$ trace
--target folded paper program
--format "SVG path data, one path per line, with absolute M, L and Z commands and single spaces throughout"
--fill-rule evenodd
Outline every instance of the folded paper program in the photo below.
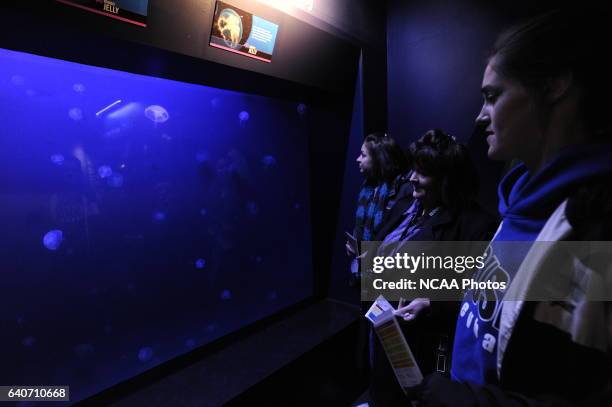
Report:
M 393 369 L 397 379 L 403 391 L 407 393 L 409 388 L 413 387 L 421 383 L 423 377 L 409 346 L 393 313 L 394 310 L 392 306 L 383 296 L 379 296 L 370 308 L 366 314 L 366 318 L 372 322 L 374 330 L 378 336 L 385 352 Z

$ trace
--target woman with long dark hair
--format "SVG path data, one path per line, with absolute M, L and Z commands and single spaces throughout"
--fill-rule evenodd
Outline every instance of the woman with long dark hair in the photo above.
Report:
M 348 256 L 352 257 L 349 285 L 360 288 L 360 269 L 359 250 L 362 241 L 371 241 L 380 239 L 379 235 L 381 230 L 387 222 L 393 222 L 398 215 L 396 207 L 405 205 L 412 200 L 410 183 L 408 181 L 410 167 L 408 158 L 395 140 L 384 133 L 372 133 L 365 137 L 356 161 L 364 178 L 358 197 L 353 234 L 346 243 L 346 251 Z M 357 349 L 357 363 L 359 370 L 359 374 L 365 376 L 369 370 L 370 362 L 368 342 L 370 326 L 365 317 L 360 324 Z M 365 302 L 361 302 L 364 313 L 369 305 Z
M 358 197 L 355 225 L 353 233 L 354 241 L 346 243 L 347 254 L 354 257 L 351 269 L 354 277 L 358 277 L 358 262 L 356 250 L 361 241 L 367 241 L 376 240 L 382 227 L 393 213 L 392 209 L 396 203 L 410 199 L 411 190 L 408 181 L 409 160 L 395 140 L 384 133 L 372 133 L 365 138 L 357 160 L 360 171 L 364 176 L 364 181 Z
M 489 241 L 497 226 L 497 219 L 485 211 L 476 201 L 478 186 L 478 177 L 467 147 L 440 129 L 435 129 L 427 132 L 410 146 L 410 153 L 413 163 L 413 170 L 409 180 L 413 187 L 413 202 L 403 207 L 403 215 L 394 222 L 387 222 L 381 233 L 384 237 L 376 256 L 394 256 L 397 250 L 405 250 L 402 242 L 411 241 L 447 242 L 452 241 Z M 417 298 L 405 305 L 401 300 L 394 314 L 406 321 L 412 321 L 405 328 L 405 334 L 412 347 L 422 371 L 429 373 L 436 370 L 448 373 L 447 364 L 435 366 L 436 354 L 443 353 L 442 358 L 449 358 L 448 346 L 454 333 L 456 317 L 459 308 L 457 302 L 441 301 L 431 301 L 427 298 Z M 372 338 L 372 356 L 373 372 L 370 388 L 370 394 L 376 406 L 395 405 L 407 400 L 398 383 L 378 339 Z M 446 349 L 440 350 L 440 343 Z
M 387 223 L 381 233 L 387 241 L 410 240 L 449 241 L 456 240 L 480 240 L 488 235 L 491 220 L 475 201 L 478 188 L 478 176 L 466 146 L 440 129 L 435 129 L 427 132 L 410 146 L 410 155 L 413 162 L 413 170 L 409 179 L 413 189 L 412 196 L 414 200 L 401 219 L 397 219 L 395 224 Z M 391 234 L 394 230 L 402 233 L 398 236 Z

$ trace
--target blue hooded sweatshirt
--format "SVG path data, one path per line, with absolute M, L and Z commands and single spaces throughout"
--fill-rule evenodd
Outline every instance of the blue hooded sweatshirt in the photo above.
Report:
M 502 224 L 488 248 L 484 267 L 477 272 L 473 278 L 479 281 L 505 281 L 509 285 L 531 245 L 554 210 L 579 187 L 590 181 L 602 176 L 612 176 L 612 144 L 573 146 L 564 150 L 532 176 L 523 164 L 514 167 L 502 180 L 498 188 L 499 202 L 499 212 L 502 218 Z M 465 295 L 458 318 L 453 353 L 451 375 L 454 380 L 471 382 L 479 384 L 494 384 L 498 382 L 496 368 L 497 342 L 502 301 L 504 292 L 500 290 L 470 290 Z

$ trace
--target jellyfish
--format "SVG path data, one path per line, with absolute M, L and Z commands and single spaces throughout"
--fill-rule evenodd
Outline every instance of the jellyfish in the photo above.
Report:
M 63 232 L 60 230 L 51 230 L 44 235 L 43 240 L 43 245 L 49 250 L 53 251 L 57 250 L 60 246 L 63 240 Z
M 249 119 L 250 117 L 249 113 L 246 111 L 242 111 L 239 113 L 239 117 L 240 125 L 243 126 L 244 126 Z
M 26 92 L 25 92 L 28 97 L 32 97 L 37 95 L 35 94 L 37 94 L 35 90 L 31 89 L 27 89 Z
M 26 347 L 31 347 L 35 344 L 36 340 L 33 336 L 26 336 L 22 341 L 22 345 Z
M 267 299 L 268 301 L 272 301 L 276 300 L 278 296 L 276 291 L 270 291 L 267 295 Z
M 210 102 L 212 107 L 215 108 L 219 105 L 219 98 L 212 98 Z
M 196 341 L 195 340 L 190 338 L 186 340 L 185 345 L 187 348 L 191 348 L 195 347 L 196 343 Z
M 63 164 L 64 160 L 64 156 L 60 154 L 53 154 L 50 158 L 51 162 L 54 164 L 59 165 Z
M 258 211 L 259 213 L 259 208 L 257 204 L 255 202 L 251 201 L 247 203 L 247 211 L 252 215 L 257 215 Z
M 114 173 L 107 178 L 107 184 L 112 187 L 115 188 L 119 188 L 123 186 L 124 182 L 124 178 L 121 174 L 115 173 Z
M 207 211 L 205 208 L 201 208 L 200 211 L 200 215 L 202 216 L 206 216 L 208 212 Z
M 83 93 L 85 90 L 85 86 L 81 83 L 76 83 L 72 85 L 72 89 L 76 92 L 79 93 Z
M 157 124 L 165 122 L 169 119 L 169 114 L 167 110 L 163 107 L 159 105 L 151 105 L 146 108 L 144 112 L 145 116 L 150 120 Z
M 206 328 L 208 332 L 212 332 L 216 330 L 217 329 L 217 325 L 213 323 L 206 326 L 208 327 Z
M 299 203 L 295 203 L 294 205 L 294 209 L 298 210 L 301 209 L 301 204 Z
M 163 133 L 161 136 L 161 137 L 164 141 L 168 142 L 172 141 L 172 137 L 167 134 L 168 133 Z
M 142 362 L 146 362 L 150 360 L 153 356 L 153 351 L 151 347 L 143 347 L 139 350 L 138 355 L 138 359 Z
M 83 113 L 81 109 L 76 107 L 75 107 L 73 108 L 72 108 L 68 111 L 68 115 L 71 119 L 75 121 L 79 121 L 83 119 Z
M 153 219 L 158 222 L 161 222 L 165 220 L 166 218 L 166 214 L 162 211 L 155 211 L 153 215 Z
M 203 269 L 205 267 L 206 263 L 204 259 L 200 258 L 195 261 L 195 267 L 198 269 Z
M 110 177 L 113 173 L 111 167 L 106 165 L 103 165 L 98 168 L 98 174 L 100 178 L 106 178 Z
M 258 263 L 261 263 L 263 260 L 261 256 L 256 256 L 255 260 L 257 264 Z
M 307 110 L 308 110 L 306 105 L 302 103 L 299 103 L 297 107 L 297 112 L 300 116 L 304 116 L 307 112 Z
M 231 291 L 226 289 L 222 291 L 220 296 L 222 300 L 229 300 L 232 298 L 232 294 Z
M 23 326 L 25 323 L 25 321 L 23 317 L 18 317 L 16 323 L 17 321 L 17 323 L 19 327 L 23 327 Z
M 270 168 L 276 166 L 277 162 L 276 158 L 273 156 L 271 155 L 267 155 L 263 157 L 261 161 L 265 169 L 269 169 Z

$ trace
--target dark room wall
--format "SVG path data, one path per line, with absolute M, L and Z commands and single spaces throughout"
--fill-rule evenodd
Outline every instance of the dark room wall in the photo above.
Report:
M 489 2 L 468 0 L 458 1 L 443 0 L 427 1 L 407 1 L 392 0 L 388 2 L 387 22 L 388 124 L 390 134 L 406 146 L 431 128 L 441 128 L 469 146 L 481 177 L 480 200 L 489 210 L 495 211 L 497 203 L 496 188 L 504 164 L 492 162 L 486 158 L 486 141 L 475 133 L 475 120 L 482 103 L 480 88 L 487 54 L 497 35 L 503 28 L 519 19 L 545 10 L 551 2 L 545 1 L 534 5 L 526 2 Z
M 385 2 L 377 2 L 369 0 L 328 0 L 313 3 L 313 10 L 309 13 L 294 9 L 289 11 L 291 15 L 316 27 L 350 41 L 362 51 L 361 57 L 362 77 L 360 85 L 362 90 L 361 94 L 364 112 L 361 125 L 365 134 L 377 131 L 387 131 L 387 81 L 386 28 L 387 20 Z M 266 3 L 274 4 L 280 2 L 272 0 L 260 0 Z
M 412 141 L 430 128 L 441 127 L 462 141 L 467 141 L 472 133 L 475 118 L 481 105 L 480 85 L 488 51 L 501 30 L 518 19 L 546 9 L 546 1 L 534 6 L 523 2 L 488 2 L 469 0 L 455 1 L 445 0 L 423 1 L 407 1 L 389 0 L 387 17 L 388 89 L 389 131 L 402 141 Z
M 464 142 L 469 138 L 481 100 L 479 91 L 486 50 L 491 44 L 500 22 L 493 12 L 468 2 L 435 1 L 431 2 L 412 2 L 390 1 L 388 17 L 388 66 L 389 86 L 388 90 L 389 128 L 392 135 L 404 142 L 413 141 L 430 128 L 441 127 Z

